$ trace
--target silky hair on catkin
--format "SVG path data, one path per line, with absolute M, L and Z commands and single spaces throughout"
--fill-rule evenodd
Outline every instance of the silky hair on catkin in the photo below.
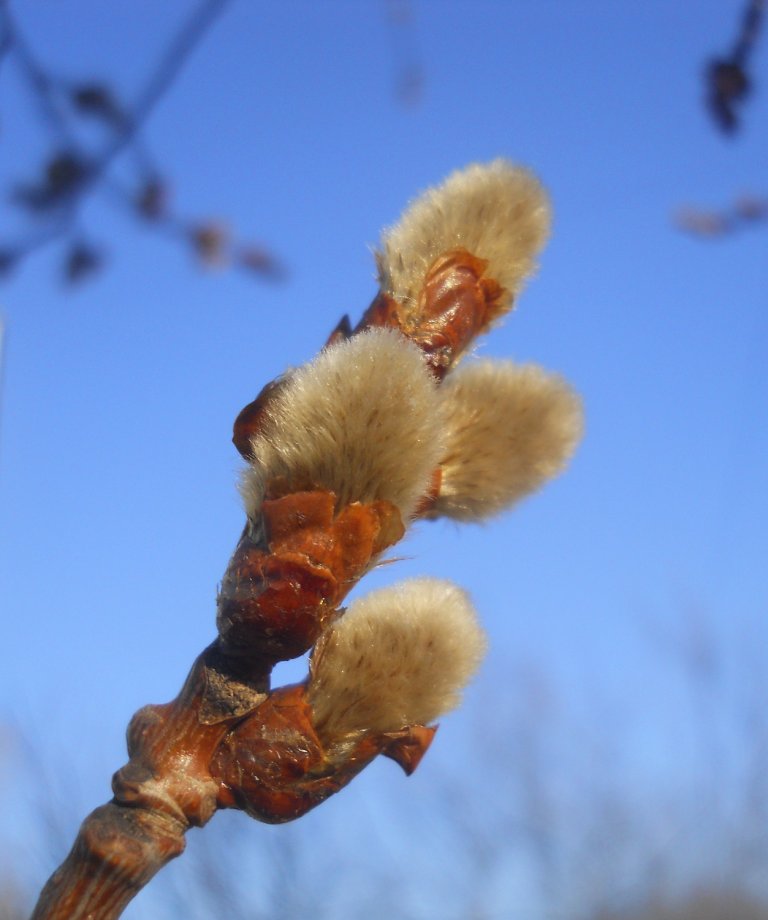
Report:
M 439 393 L 418 348 L 397 331 L 373 328 L 323 350 L 314 360 L 292 372 L 268 405 L 259 434 L 251 440 L 252 462 L 243 475 L 241 489 L 249 516 L 256 514 L 270 480 L 282 478 L 295 490 L 322 489 L 335 493 L 338 505 L 384 499 L 395 504 L 406 521 L 426 490 L 443 451 Z
M 453 173 L 441 184 L 426 191 L 407 208 L 398 222 L 383 233 L 380 250 L 376 254 L 381 287 L 397 301 L 409 307 L 417 300 L 428 269 L 441 254 L 459 247 L 488 262 L 486 276 L 494 279 L 508 292 L 501 311 L 509 308 L 524 280 L 534 270 L 536 257 L 547 239 L 550 225 L 550 205 L 545 191 L 532 173 L 503 159 L 498 159 L 488 164 L 475 164 Z
M 464 521 L 479 521 L 505 510 L 564 469 L 582 435 L 583 415 L 580 399 L 560 375 L 547 372 L 535 364 L 518 365 L 512 362 L 487 360 L 467 363 L 447 378 L 441 390 L 446 449 L 440 464 L 442 475 L 440 491 L 431 512 L 432 517 L 445 516 Z
M 313 721 L 320 737 L 328 744 L 358 731 L 392 732 L 409 725 L 429 723 L 459 705 L 461 692 L 479 667 L 487 644 L 468 594 L 450 582 L 421 577 L 371 593 L 354 602 L 343 615 L 324 632 L 312 656 L 308 694 L 314 713 Z

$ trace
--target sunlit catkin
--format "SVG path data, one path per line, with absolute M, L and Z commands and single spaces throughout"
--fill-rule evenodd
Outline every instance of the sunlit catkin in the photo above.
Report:
M 432 516 L 445 516 L 467 521 L 481 520 L 503 510 L 540 486 L 563 469 L 581 436 L 583 425 L 581 403 L 576 394 L 559 375 L 548 373 L 534 364 L 518 365 L 511 362 L 481 361 L 464 365 L 446 379 L 441 392 L 443 399 L 442 413 L 445 425 L 446 451 L 441 461 L 442 477 L 440 492 L 432 511 Z
M 418 349 L 398 332 L 374 328 L 323 350 L 314 360 L 294 371 L 269 402 L 259 434 L 252 439 L 252 462 L 243 477 L 242 490 L 248 515 L 256 514 L 269 481 L 283 478 L 293 491 L 323 489 L 335 493 L 338 505 L 386 499 L 396 505 L 406 520 L 425 491 L 442 452 L 442 431 L 439 394 Z
M 508 292 L 501 309 L 508 309 L 526 277 L 533 270 L 536 257 L 547 238 L 550 222 L 550 208 L 546 194 L 536 178 L 529 172 L 502 159 L 486 164 L 475 164 L 451 174 L 442 184 L 426 191 L 409 206 L 397 224 L 385 231 L 377 257 L 381 287 L 399 302 L 409 306 L 417 299 L 427 271 L 437 257 L 459 246 L 489 263 L 485 275 L 496 280 Z
M 314 724 L 323 742 L 330 743 L 352 733 L 368 730 L 376 732 L 394 731 L 409 725 L 429 723 L 458 705 L 461 691 L 478 668 L 485 650 L 485 638 L 467 594 L 450 582 L 423 577 L 373 592 L 352 604 L 345 614 L 324 633 L 312 656 L 308 696 L 314 711 Z

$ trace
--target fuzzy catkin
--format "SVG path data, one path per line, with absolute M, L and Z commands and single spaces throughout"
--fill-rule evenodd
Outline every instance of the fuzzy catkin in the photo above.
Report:
M 535 265 L 535 259 L 547 238 L 550 224 L 550 205 L 542 186 L 531 173 L 500 158 L 488 164 L 475 164 L 453 173 L 440 185 L 426 191 L 409 206 L 398 223 L 384 233 L 377 259 L 381 287 L 405 306 L 412 306 L 417 300 L 427 271 L 438 256 L 459 246 L 490 263 L 485 275 L 496 280 L 508 292 L 503 308 L 507 309 Z
M 559 375 L 548 373 L 534 364 L 518 365 L 511 362 L 479 361 L 464 365 L 447 378 L 441 391 L 443 417 L 445 421 L 446 451 L 441 460 L 442 478 L 440 492 L 432 511 L 432 516 L 445 516 L 464 521 L 478 521 L 504 510 L 557 474 L 564 468 L 582 434 L 583 423 L 580 399 Z
M 409 725 L 429 723 L 458 705 L 462 689 L 478 668 L 485 650 L 485 637 L 467 594 L 451 582 L 422 577 L 371 593 L 355 602 L 323 635 L 312 656 L 308 693 L 318 734 L 328 744 L 353 733 L 368 730 L 379 732 L 394 731 Z
M 260 433 L 252 439 L 252 463 L 243 476 L 241 489 L 249 516 L 256 514 L 266 487 L 271 479 L 284 478 L 296 491 L 318 487 L 335 493 L 338 505 L 387 499 L 397 506 L 406 521 L 426 489 L 443 450 L 438 391 L 418 348 L 397 331 L 373 328 L 325 349 L 311 362 L 293 372 L 268 405 Z

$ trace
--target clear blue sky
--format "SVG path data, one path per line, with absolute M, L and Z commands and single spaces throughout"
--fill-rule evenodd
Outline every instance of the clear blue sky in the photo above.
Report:
M 68 296 L 56 284 L 57 250 L 33 257 L 0 292 L 7 328 L 0 448 L 0 593 L 3 664 L 0 674 L 0 721 L 25 728 L 45 759 L 63 758 L 79 780 L 82 812 L 109 797 L 107 778 L 124 760 L 123 728 L 138 706 L 174 697 L 193 658 L 214 636 L 214 591 L 242 527 L 230 423 L 266 380 L 313 355 L 343 312 L 358 316 L 375 292 L 370 248 L 414 194 L 463 164 L 504 156 L 534 168 L 552 194 L 554 235 L 514 315 L 482 345 L 481 354 L 536 361 L 567 376 L 584 396 L 587 436 L 567 474 L 507 516 L 482 528 L 424 524 L 406 541 L 403 561 L 370 576 L 364 588 L 417 573 L 453 578 L 471 591 L 491 639 L 490 658 L 464 713 L 447 718 L 432 754 L 408 783 L 383 769 L 344 794 L 355 807 L 329 804 L 308 819 L 318 835 L 343 812 L 363 841 L 370 814 L 354 815 L 383 785 L 406 812 L 453 757 L 455 767 L 478 756 L 472 721 L 482 699 L 504 691 L 516 666 L 530 660 L 569 694 L 599 692 L 643 740 L 639 757 L 658 769 L 683 700 L 659 663 L 691 609 L 704 610 L 718 641 L 737 650 L 766 644 L 768 505 L 768 229 L 755 227 L 714 242 L 681 235 L 670 218 L 680 204 L 723 207 L 744 191 L 766 193 L 768 56 L 758 47 L 755 74 L 758 90 L 737 140 L 719 137 L 704 112 L 700 74 L 706 56 L 726 49 L 734 35 L 743 0 L 652 0 L 628 5 L 607 0 L 413 0 L 413 28 L 395 45 L 383 4 L 372 0 L 270 3 L 234 0 L 147 124 L 147 140 L 170 177 L 178 210 L 229 221 L 239 235 L 266 243 L 290 268 L 286 283 L 267 284 L 238 273 L 202 273 L 176 244 L 150 234 L 100 199 L 87 206 L 83 223 L 112 252 L 109 270 Z M 73 76 L 107 75 L 129 99 L 192 3 L 25 2 L 14 7 L 39 55 Z M 29 107 L 3 73 L 0 179 L 33 167 L 46 148 Z M 399 49 L 414 53 L 425 73 L 423 97 L 409 109 L 394 97 Z M 22 809 L 14 799 L 6 808 L 8 834 Z M 0 212 L 0 235 L 15 226 L 7 205 Z M 449 916 L 422 906 L 409 917 Z

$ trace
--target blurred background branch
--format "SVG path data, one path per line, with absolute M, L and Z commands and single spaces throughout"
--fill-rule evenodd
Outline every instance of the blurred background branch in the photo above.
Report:
M 753 93 L 755 87 L 752 66 L 765 11 L 765 0 L 747 0 L 732 48 L 724 55 L 711 59 L 704 69 L 705 104 L 715 127 L 724 135 L 735 136 L 743 127 L 742 108 Z M 703 238 L 720 238 L 765 222 L 768 217 L 768 196 L 746 192 L 724 207 L 717 209 L 686 205 L 678 209 L 674 216 L 674 222 L 684 233 Z
M 707 91 L 706 98 L 707 107 L 717 128 L 727 134 L 735 134 L 742 127 L 740 109 L 753 91 L 753 79 L 750 68 L 765 9 L 765 0 L 748 0 L 741 21 L 736 39 L 730 51 L 723 56 L 714 58 L 708 63 L 705 73 Z
M 679 208 L 675 216 L 675 222 L 680 229 L 694 236 L 716 238 L 751 228 L 765 221 L 768 216 L 768 198 L 749 194 L 744 194 L 725 207 L 719 210 L 709 210 L 693 206 L 686 206 Z
M 0 0 L 0 58 L 5 68 L 13 68 L 30 95 L 36 116 L 47 137 L 48 150 L 35 175 L 13 181 L 9 201 L 24 217 L 29 228 L 16 239 L 0 239 L 0 274 L 7 274 L 35 252 L 54 243 L 63 244 L 61 275 L 70 284 L 81 282 L 103 268 L 107 259 L 107 244 L 85 226 L 82 214 L 85 201 L 98 192 L 105 195 L 128 215 L 181 242 L 204 267 L 234 266 L 268 279 L 281 279 L 284 270 L 274 255 L 263 245 L 234 238 L 225 225 L 209 217 L 192 218 L 176 213 L 171 203 L 169 181 L 148 150 L 144 129 L 155 108 L 171 88 L 187 61 L 227 7 L 231 0 L 207 0 L 197 5 L 173 36 L 132 104 L 125 102 L 102 76 L 74 77 L 57 74 L 42 61 L 21 28 L 8 0 Z M 123 154 L 130 160 L 132 178 L 126 183 L 115 178 L 112 167 Z M 91 133 L 95 126 L 98 130 L 95 140 Z

